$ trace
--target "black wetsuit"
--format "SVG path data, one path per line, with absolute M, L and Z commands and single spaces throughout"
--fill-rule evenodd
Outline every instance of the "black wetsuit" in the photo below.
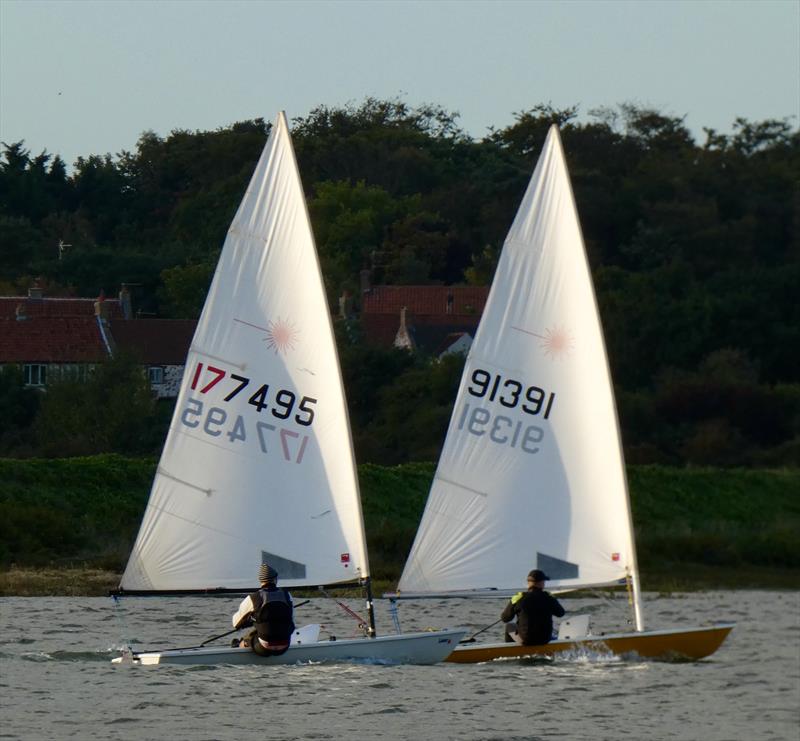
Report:
M 558 601 L 547 592 L 535 587 L 523 593 L 521 598 L 514 603 L 510 601 L 504 609 L 501 617 L 503 621 L 508 622 L 517 617 L 517 631 L 524 645 L 539 645 L 548 643 L 551 639 L 553 630 L 552 616 L 560 617 L 564 615 L 565 611 Z

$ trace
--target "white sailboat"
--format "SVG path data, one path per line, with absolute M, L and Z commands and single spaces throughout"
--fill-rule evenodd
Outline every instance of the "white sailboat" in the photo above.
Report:
M 250 663 L 269 664 L 353 659 L 426 663 L 441 661 L 464 635 L 463 629 L 375 637 L 367 548 L 349 422 L 328 305 L 286 116 L 279 114 L 227 236 L 187 359 L 185 374 L 144 517 L 117 595 L 241 592 L 255 591 L 259 564 L 265 562 L 278 570 L 281 586 L 298 588 L 359 583 L 366 586 L 370 638 L 294 643 L 283 657 L 262 658 L 245 648 L 202 647 L 152 652 L 125 651 L 117 660 L 144 663 Z
M 397 597 L 503 595 L 516 593 L 530 568 L 543 569 L 551 578 L 548 589 L 561 591 L 628 583 L 632 595 L 634 632 L 599 637 L 587 635 L 554 641 L 546 646 L 526 647 L 503 643 L 460 646 L 447 660 L 463 662 L 571 650 L 586 643 L 619 653 L 698 658 L 715 651 L 733 626 L 671 631 L 645 631 L 628 492 L 611 379 L 593 287 L 559 133 L 553 125 L 506 241 L 479 327 L 467 359 L 448 432 L 421 523 L 398 587 Z

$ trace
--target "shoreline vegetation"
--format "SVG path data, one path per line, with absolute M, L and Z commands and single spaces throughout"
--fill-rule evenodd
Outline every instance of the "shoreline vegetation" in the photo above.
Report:
M 642 586 L 645 591 L 672 592 L 716 589 L 800 589 L 800 469 L 723 469 L 628 465 L 628 474 Z M 83 458 L 0 460 L 0 596 L 104 596 L 117 587 L 147 501 L 156 463 L 155 459 L 128 458 L 116 455 L 101 455 Z M 419 522 L 435 468 L 433 463 L 412 463 L 389 467 L 363 463 L 358 469 L 368 541 L 374 596 L 394 590 Z M 318 596 L 316 590 L 292 590 L 299 596 Z M 355 586 L 343 593 L 359 597 L 362 591 Z
M 721 590 L 800 590 L 800 569 L 792 568 L 786 569 L 715 567 L 696 565 L 676 575 L 670 571 L 662 573 L 655 571 L 646 572 L 641 575 L 643 591 L 664 594 Z M 120 584 L 121 573 L 91 567 L 35 568 L 13 566 L 0 571 L 0 597 L 30 597 L 53 596 L 80 597 L 105 597 Z M 397 581 L 378 579 L 373 581 L 373 595 L 377 599 L 387 592 L 394 592 Z M 335 591 L 336 597 L 362 597 L 362 589 L 352 586 Z M 297 598 L 310 598 L 323 596 L 315 590 L 291 589 L 292 594 Z M 579 595 L 563 594 L 560 599 Z

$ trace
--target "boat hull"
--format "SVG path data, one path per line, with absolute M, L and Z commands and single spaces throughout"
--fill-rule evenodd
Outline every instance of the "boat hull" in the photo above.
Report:
M 284 655 L 271 657 L 261 657 L 248 648 L 216 647 L 205 647 L 143 652 L 126 652 L 121 656 L 113 659 L 113 663 L 147 665 L 176 664 L 180 665 L 243 664 L 277 665 L 358 661 L 394 664 L 433 664 L 444 660 L 465 634 L 465 630 L 443 630 L 437 631 L 382 636 L 374 639 L 363 638 L 325 641 L 292 645 Z
M 550 658 L 560 653 L 587 651 L 612 655 L 636 657 L 667 661 L 699 660 L 713 654 L 719 647 L 735 625 L 727 623 L 708 627 L 588 636 L 580 639 L 555 640 L 545 645 L 533 646 L 523 646 L 513 643 L 501 643 L 464 645 L 457 647 L 445 660 L 449 662 L 460 663 L 478 663 L 496 660 L 544 657 Z

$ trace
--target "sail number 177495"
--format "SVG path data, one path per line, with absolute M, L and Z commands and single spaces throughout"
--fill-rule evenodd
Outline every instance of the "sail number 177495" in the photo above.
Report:
M 223 398 L 223 402 L 229 402 L 251 384 L 251 379 L 210 365 L 204 368 L 204 364 L 198 362 L 189 388 L 204 395 L 226 378 L 231 381 L 230 387 L 225 389 L 228 393 Z M 271 406 L 271 415 L 278 419 L 287 420 L 293 412 L 297 396 L 293 391 L 286 389 L 277 389 L 270 398 L 270 385 L 262 383 L 254 393 L 246 392 L 247 402 L 259 413 Z M 310 426 L 314 419 L 315 413 L 314 409 L 317 399 L 303 395 L 297 406 L 298 413 L 294 415 L 294 420 L 298 425 Z

